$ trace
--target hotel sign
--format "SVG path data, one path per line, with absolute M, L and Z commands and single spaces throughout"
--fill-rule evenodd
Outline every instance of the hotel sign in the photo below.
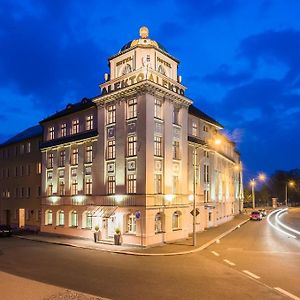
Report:
M 180 95 L 184 96 L 184 89 L 180 86 L 175 84 L 175 83 L 168 80 L 150 72 L 148 75 L 142 72 L 141 72 L 123 79 L 114 83 L 109 84 L 102 87 L 102 95 L 105 95 L 119 90 L 135 84 L 140 82 L 146 80 L 146 79 L 155 83 L 176 93 Z

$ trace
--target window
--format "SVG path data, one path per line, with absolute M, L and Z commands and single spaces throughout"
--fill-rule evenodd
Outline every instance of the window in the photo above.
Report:
M 204 183 L 209 183 L 209 165 L 205 164 L 204 165 Z
M 127 192 L 128 194 L 132 194 L 136 193 L 136 175 L 134 174 L 129 174 L 127 180 Z
M 36 165 L 36 172 L 37 174 L 41 174 L 42 170 L 42 165 L 39 161 Z M 16 175 L 17 177 L 17 172 Z
M 68 124 L 64 123 L 62 124 L 61 125 L 61 137 L 65 137 L 67 134 L 67 125 Z
M 64 226 L 65 221 L 64 218 L 64 212 L 63 210 L 59 210 L 57 214 L 57 225 L 60 226 Z
M 133 99 L 128 100 L 127 105 L 127 119 L 129 119 L 137 117 L 137 99 L 135 98 Z
M 76 134 L 79 133 L 79 120 L 77 119 L 75 120 L 73 120 L 72 123 L 72 134 Z
M 58 173 L 59 178 L 63 178 L 65 174 L 65 170 L 64 169 L 60 169 Z
M 29 141 L 27 144 L 27 153 L 30 153 L 31 151 L 31 144 Z
M 154 181 L 154 190 L 155 188 L 154 193 L 157 194 L 162 194 L 162 175 L 160 174 L 155 174 L 154 179 L 155 183 Z
M 115 140 L 110 140 L 112 141 L 107 141 L 107 159 L 115 159 Z
M 52 126 L 48 128 L 48 138 L 49 140 L 53 140 L 55 138 L 54 131 L 54 126 Z
M 71 164 L 73 165 L 77 165 L 78 163 L 78 156 L 79 158 L 78 152 L 78 148 L 73 148 L 72 151 Z
M 136 136 L 129 136 L 128 139 L 128 156 L 135 156 L 137 151 L 136 150 L 136 143 L 137 139 Z
M 92 180 L 91 178 L 87 178 L 85 181 L 85 192 L 87 195 L 91 195 L 92 193 Z
M 70 215 L 71 218 L 70 219 L 71 223 L 70 221 L 70 226 L 73 227 L 77 227 L 78 225 L 78 216 L 77 211 L 72 211 Z
M 90 146 L 86 146 L 86 153 L 85 162 L 87 163 L 91 163 L 93 158 L 92 151 L 92 145 L 88 145 Z
M 163 231 L 162 228 L 162 215 L 161 213 L 157 213 L 155 216 L 155 229 L 154 227 L 155 233 L 159 233 Z
M 178 194 L 179 192 L 179 181 L 178 176 L 173 176 L 173 194 Z
M 172 228 L 173 230 L 177 230 L 181 228 L 180 220 L 181 218 L 181 213 L 178 211 L 177 211 L 173 213 L 172 218 Z
M 71 194 L 73 195 L 77 195 L 78 193 L 78 184 L 77 180 L 73 180 L 72 183 L 71 190 Z
M 173 117 L 172 115 L 173 119 L 173 124 L 179 125 L 179 108 L 174 107 L 173 110 Z
M 48 167 L 49 168 L 53 168 L 53 161 L 54 157 L 53 153 L 49 153 L 48 156 L 48 165 L 47 163 Z
M 109 105 L 107 108 L 107 119 L 106 117 L 107 124 L 115 123 L 116 119 L 116 106 L 114 105 Z
M 24 144 L 21 144 L 20 147 L 20 154 L 24 154 L 24 150 L 25 148 Z M 54 131 L 53 132 L 53 137 L 54 135 Z M 53 129 L 54 130 L 54 126 Z M 6 153 L 8 154 L 8 152 Z M 6 156 L 8 157 L 8 155 Z
M 154 117 L 157 118 L 161 119 L 162 117 L 162 101 L 158 99 L 155 99 L 154 104 Z
M 198 128 L 197 123 L 193 121 L 192 124 L 192 135 L 197 136 L 197 132 Z
M 173 159 L 179 159 L 180 155 L 179 157 L 179 142 L 177 141 L 173 141 Z
M 203 131 L 206 132 L 208 132 L 208 126 L 206 125 L 203 126 Z
M 154 139 L 154 155 L 157 156 L 162 156 L 162 137 L 155 136 Z
M 30 176 L 31 170 L 31 168 L 29 164 L 26 166 L 26 175 L 29 176 Z
M 52 171 L 48 171 L 47 174 L 47 179 L 52 179 L 53 177 L 53 172 Z
M 128 233 L 136 233 L 136 216 L 134 214 L 130 214 L 128 217 Z
M 71 176 L 73 177 L 77 176 L 77 168 L 71 168 Z
M 90 115 L 86 117 L 86 130 L 92 130 L 94 126 L 93 125 L 93 115 Z
M 64 196 L 65 194 L 65 185 L 64 181 L 60 181 L 59 186 L 59 194 L 60 196 Z
M 61 167 L 65 166 L 66 154 L 65 150 L 61 150 L 60 153 L 59 166 Z
M 161 65 L 159 65 L 158 70 L 158 72 L 166 76 L 166 72 L 164 67 Z
M 85 221 L 86 225 L 85 223 L 85 228 L 87 228 L 91 229 L 92 227 L 92 213 L 90 212 L 86 212 L 85 215 Z
M 47 196 L 48 195 L 49 196 L 53 195 L 53 184 L 52 183 L 48 184 Z
M 27 187 L 27 198 L 30 198 L 31 194 L 31 188 L 29 187 Z
M 108 176 L 108 194 L 115 194 L 115 176 Z
M 208 202 L 209 196 L 209 191 L 208 190 L 204 190 L 204 202 Z
M 52 225 L 53 218 L 52 217 L 52 210 L 46 210 L 45 215 L 45 225 Z

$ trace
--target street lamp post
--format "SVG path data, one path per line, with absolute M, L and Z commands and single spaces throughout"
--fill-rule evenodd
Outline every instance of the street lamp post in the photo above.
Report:
M 293 187 L 295 184 L 295 182 L 291 180 L 287 182 L 286 181 L 285 190 L 285 203 L 288 208 L 288 186 Z
M 255 181 L 253 178 L 250 182 L 250 183 L 252 190 L 252 208 L 255 209 L 255 191 L 254 189 L 255 185 Z

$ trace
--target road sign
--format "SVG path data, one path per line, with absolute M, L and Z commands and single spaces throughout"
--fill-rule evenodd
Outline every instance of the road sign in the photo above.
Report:
M 137 220 L 138 219 L 141 217 L 141 212 L 140 211 L 136 211 L 135 215 Z
M 198 216 L 200 212 L 198 208 L 196 208 L 195 211 L 196 216 Z M 193 210 L 189 213 L 192 213 L 190 214 L 194 216 L 194 210 Z

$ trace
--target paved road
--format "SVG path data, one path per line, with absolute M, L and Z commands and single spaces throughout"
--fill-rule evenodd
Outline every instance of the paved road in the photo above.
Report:
M 0 239 L 0 270 L 5 272 L 50 284 L 112 299 L 290 299 L 273 288 L 278 287 L 300 297 L 300 289 L 297 285 L 300 277 L 300 241 L 287 238 L 272 230 L 265 220 L 261 222 L 249 222 L 222 240 L 220 244 L 215 244 L 205 251 L 184 256 L 168 257 L 137 257 L 106 253 L 16 239 Z M 261 277 L 257 279 L 251 278 L 251 273 Z M 231 266 L 225 259 L 236 264 Z M 220 256 L 216 256 L 211 251 L 215 251 Z M 251 272 L 247 275 L 243 270 Z

